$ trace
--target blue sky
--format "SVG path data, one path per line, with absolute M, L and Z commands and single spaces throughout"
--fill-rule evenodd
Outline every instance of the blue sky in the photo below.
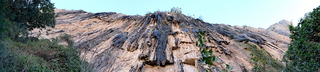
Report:
M 114 12 L 121 13 L 129 15 L 144 15 L 149 12 L 160 11 L 169 11 L 173 7 L 180 7 L 183 14 L 197 18 L 201 16 L 205 22 L 214 23 L 234 25 L 242 26 L 245 25 L 255 27 L 266 28 L 273 24 L 278 22 L 283 19 L 285 19 L 294 22 L 294 26 L 302 16 L 303 17 L 306 12 L 310 12 L 314 8 L 320 6 L 320 0 L 51 0 L 55 5 L 55 7 L 59 9 L 76 10 L 84 10 L 88 12 L 94 12 L 92 13 L 101 12 Z

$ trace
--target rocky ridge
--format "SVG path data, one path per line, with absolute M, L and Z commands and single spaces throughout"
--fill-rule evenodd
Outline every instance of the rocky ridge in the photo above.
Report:
M 55 11 L 58 17 L 55 19 L 57 20 L 55 28 L 48 28 L 43 30 L 37 29 L 30 32 L 32 37 L 40 34 L 39 38 L 53 38 L 65 33 L 72 35 L 75 42 L 75 47 L 81 50 L 81 57 L 88 62 L 93 64 L 93 71 L 104 72 L 124 71 L 137 72 L 164 72 L 193 72 L 209 70 L 212 71 L 220 71 L 226 68 L 226 63 L 234 68 L 230 71 L 242 71 L 244 72 L 249 71 L 254 67 L 248 47 L 243 46 L 241 43 L 246 42 L 253 44 L 265 51 L 273 58 L 279 61 L 281 60 L 290 42 L 287 32 L 288 29 L 284 29 L 284 33 L 277 31 L 283 28 L 259 29 L 247 26 L 233 26 L 221 24 L 212 24 L 181 14 L 166 12 L 159 12 L 149 13 L 143 16 L 137 15 L 126 15 L 119 13 L 111 12 L 91 13 L 80 10 L 70 10 L 56 9 Z M 205 38 L 207 42 L 205 42 L 207 49 L 214 49 L 213 55 L 217 56 L 218 59 L 215 61 L 213 66 L 208 66 L 199 61 L 200 57 L 200 50 L 195 43 L 197 41 L 199 29 L 205 31 Z
M 272 25 L 265 30 L 272 31 L 274 31 L 275 32 L 289 37 L 290 35 L 289 27 L 287 26 L 292 25 L 292 22 L 285 20 L 281 20 L 281 21 Z

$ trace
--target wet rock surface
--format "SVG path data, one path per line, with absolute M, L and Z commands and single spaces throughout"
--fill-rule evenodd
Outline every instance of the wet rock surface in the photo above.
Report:
M 250 71 L 254 65 L 250 60 L 251 56 L 247 52 L 246 48 L 240 45 L 239 42 L 248 42 L 256 45 L 267 51 L 272 57 L 278 60 L 282 60 L 282 57 L 287 49 L 287 47 L 290 42 L 290 38 L 285 34 L 280 34 L 276 32 L 263 29 L 259 29 L 247 26 L 233 26 L 221 24 L 212 24 L 180 14 L 175 14 L 168 12 L 159 12 L 149 13 L 143 16 L 137 15 L 133 16 L 112 12 L 90 13 L 80 10 L 70 10 L 56 9 L 57 16 L 57 24 L 55 28 L 48 28 L 44 30 L 36 29 L 30 32 L 35 36 L 41 32 L 40 38 L 53 38 L 65 33 L 73 36 L 76 48 L 81 49 L 81 58 L 95 65 L 93 71 L 104 72 L 117 72 L 121 71 L 140 72 L 191 72 L 204 71 L 208 68 L 214 71 L 220 71 L 225 69 L 225 63 L 235 68 L 231 71 Z M 205 32 L 206 46 L 207 49 L 213 49 L 214 51 L 213 55 L 217 56 L 218 60 L 211 67 L 203 65 L 203 63 L 199 62 L 200 56 L 200 49 L 196 45 L 199 29 Z M 44 34 L 49 29 L 48 34 Z

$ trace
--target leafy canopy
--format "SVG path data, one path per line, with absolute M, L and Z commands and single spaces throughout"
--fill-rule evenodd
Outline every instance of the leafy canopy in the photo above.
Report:
M 290 71 L 288 72 L 295 71 L 306 71 L 310 72 L 315 71 L 320 71 L 320 26 L 320 6 L 318 7 L 313 9 L 313 11 L 308 14 L 308 16 L 303 19 L 302 18 L 296 27 L 290 26 L 290 31 L 292 35 L 290 37 L 292 40 L 290 45 L 289 46 L 288 50 L 285 55 L 283 60 L 286 62 L 286 67 L 285 71 Z
M 28 27 L 28 30 L 31 30 L 35 28 L 45 28 L 45 26 L 49 26 L 53 27 L 55 24 L 54 10 L 54 6 L 53 3 L 50 2 L 50 0 L 7 0 L 6 7 L 4 8 L 8 11 L 7 18 L 11 21 L 16 22 L 20 25 L 23 25 Z
M 1 14 L 0 21 L 0 36 L 1 38 L 6 37 L 8 37 L 12 39 L 20 37 L 27 36 L 28 32 L 26 31 L 31 30 L 32 30 L 35 28 L 46 28 L 46 26 L 54 27 L 55 23 L 55 17 L 54 8 L 54 4 L 49 1 L 51 0 L 1 0 L 0 3 L 0 16 Z

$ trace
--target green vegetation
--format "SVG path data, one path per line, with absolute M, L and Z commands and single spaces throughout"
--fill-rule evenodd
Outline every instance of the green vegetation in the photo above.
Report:
M 197 45 L 200 49 L 201 51 L 201 55 L 202 59 L 201 57 L 200 61 L 203 62 L 208 65 L 211 66 L 213 65 L 213 62 L 217 60 L 216 56 L 213 55 L 213 51 L 212 49 L 208 50 L 205 46 L 206 46 L 205 43 L 206 42 L 205 39 L 205 32 L 199 29 L 198 37 L 199 36 L 197 43 L 196 41 L 196 47 Z M 233 68 L 234 67 L 227 64 L 226 65 L 226 69 L 223 69 L 223 72 L 231 72 L 231 71 Z
M 84 66 L 88 64 L 87 62 L 81 61 L 79 55 L 79 51 L 74 48 L 70 45 L 66 46 L 60 45 L 57 43 L 64 40 L 53 38 L 51 42 L 49 39 L 40 39 L 39 41 L 35 41 L 27 40 L 27 42 L 18 42 L 7 39 L 3 41 L 1 41 L 1 45 L 2 49 L 0 50 L 1 54 L 0 59 L 1 57 L 0 64 L 0 70 L 1 72 L 12 71 L 27 71 L 31 72 L 36 71 L 46 71 L 44 72 L 51 71 L 73 71 L 80 72 L 83 67 L 81 66 Z
M 249 54 L 253 57 L 251 59 L 255 66 L 254 67 L 252 70 L 252 71 L 257 72 L 265 72 L 270 71 L 274 72 L 277 71 L 281 71 L 284 67 L 281 63 L 271 57 L 271 55 L 269 55 L 266 51 L 259 48 L 256 45 L 252 44 L 251 44 L 247 42 L 241 42 L 240 45 L 241 45 L 248 48 L 250 50 L 251 54 Z
M 182 14 L 181 8 L 175 7 L 171 8 L 171 11 L 169 12 L 173 13 Z
M 211 49 L 208 51 L 206 47 L 204 46 L 206 46 L 205 43 L 206 42 L 205 39 L 205 32 L 203 32 L 203 31 L 199 29 L 198 37 L 199 36 L 197 43 L 196 41 L 196 46 L 198 46 L 200 48 L 201 52 L 201 57 L 200 61 L 205 63 L 206 64 L 210 66 L 212 66 L 214 61 L 216 60 L 216 57 L 212 54 L 213 52 L 213 50 Z M 207 72 L 211 69 L 206 69 L 207 71 Z
M 299 71 L 313 72 L 320 71 L 320 26 L 320 6 L 316 7 L 318 8 L 314 8 L 312 12 L 310 12 L 306 18 L 300 20 L 300 21 L 296 27 L 290 26 L 289 26 L 291 34 L 292 34 L 290 37 L 292 40 L 289 46 L 288 50 L 285 55 L 283 60 L 286 62 L 286 67 L 284 71 L 292 72 L 293 71 Z
M 223 69 L 223 72 L 231 72 L 231 71 L 233 68 L 234 67 L 227 64 L 226 65 L 226 69 Z
M 235 35 L 230 35 L 229 38 L 231 39 L 235 39 L 234 36 Z
M 201 54 L 202 58 L 201 57 L 200 61 L 204 62 L 209 65 L 213 65 L 213 61 L 217 60 L 215 59 L 217 58 L 213 55 L 212 54 L 213 52 L 211 48 L 209 51 L 208 51 L 205 46 L 204 42 L 206 42 L 205 39 L 204 35 L 205 37 L 205 32 L 203 32 L 203 31 L 199 29 L 199 35 L 198 33 L 199 38 L 197 42 L 196 41 L 196 46 L 200 47 L 201 52 L 202 56 Z
M 51 0 L 4 0 L 6 3 L 6 7 L 5 8 L 8 13 L 5 15 L 7 15 L 7 19 L 11 21 L 20 26 L 27 27 L 28 30 L 31 30 L 35 28 L 45 28 L 45 26 L 49 26 L 53 27 L 55 25 L 55 21 L 54 14 L 55 16 L 54 9 L 54 4 L 49 1 Z
M 84 71 L 87 69 L 83 69 L 87 66 L 91 66 L 87 62 L 81 61 L 79 55 L 79 51 L 73 47 L 73 42 L 70 35 L 64 35 L 59 38 L 47 39 L 39 39 L 32 37 L 28 37 L 28 31 L 37 28 L 44 28 L 48 26 L 54 27 L 55 23 L 54 10 L 53 4 L 48 0 L 1 0 L 0 3 L 0 63 L 0 72 L 17 72 L 19 71 L 26 72 L 74 72 Z M 65 41 L 69 45 L 59 45 L 58 42 Z
M 54 9 L 54 5 L 48 0 L 3 0 L 0 2 L 1 4 L 1 25 L 0 32 L 2 36 L 6 36 L 17 41 L 18 39 L 14 39 L 16 38 L 28 36 L 28 30 L 32 30 L 35 28 L 44 28 L 47 26 L 54 27 L 55 23 Z
M 204 17 L 200 16 L 196 19 L 203 20 L 203 18 Z

